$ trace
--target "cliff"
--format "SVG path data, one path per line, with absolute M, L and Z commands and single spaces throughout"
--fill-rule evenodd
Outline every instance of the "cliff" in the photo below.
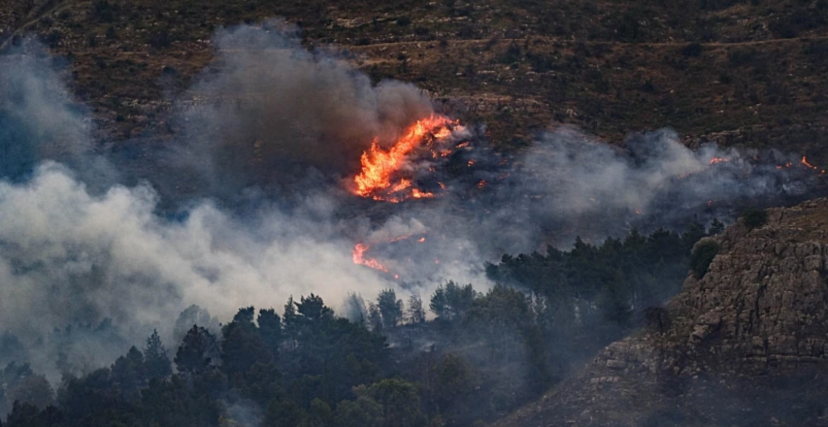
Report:
M 743 218 L 719 235 L 703 239 L 693 249 L 712 248 L 717 252 L 704 273 L 691 273 L 684 283 L 681 293 L 671 301 L 650 326 L 608 346 L 575 377 L 565 381 L 534 404 L 528 406 L 496 424 L 502 426 L 689 426 L 828 425 L 827 380 L 828 291 L 828 199 L 817 199 L 789 208 L 768 209 L 766 222 L 752 225 Z

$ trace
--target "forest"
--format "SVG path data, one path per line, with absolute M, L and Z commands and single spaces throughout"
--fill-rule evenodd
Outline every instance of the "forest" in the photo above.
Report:
M 0 409 L 7 417 L 2 425 L 10 427 L 138 426 L 155 427 L 214 426 L 309 427 L 358 427 L 481 426 L 517 409 L 548 389 L 602 347 L 634 329 L 648 327 L 644 314 L 676 294 L 691 268 L 691 250 L 700 237 L 721 232 L 724 226 L 716 220 L 707 228 L 695 222 L 683 234 L 660 229 L 646 236 L 634 230 L 622 239 L 608 239 L 597 246 L 577 239 L 570 251 L 548 247 L 545 254 L 504 255 L 499 263 L 486 265 L 486 275 L 496 286 L 480 292 L 471 284 L 444 283 L 425 301 L 415 294 L 404 303 L 391 288 L 368 301 L 352 293 L 339 316 L 316 294 L 289 299 L 282 309 L 243 307 L 223 326 L 209 319 L 197 325 L 194 306 L 177 322 L 184 331 L 182 341 L 166 345 L 156 332 L 106 367 L 80 372 L 59 359 L 54 362 L 63 373 L 60 383 L 53 386 L 43 375 L 33 371 L 27 360 L 6 360 L 0 375 Z M 6 333 L 0 343 L 6 349 L 15 338 Z M 118 325 L 105 324 L 94 331 L 107 333 Z

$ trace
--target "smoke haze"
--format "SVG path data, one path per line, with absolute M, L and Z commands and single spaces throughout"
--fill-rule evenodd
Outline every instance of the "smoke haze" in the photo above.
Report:
M 660 131 L 632 138 L 621 150 L 569 129 L 541 134 L 530 148 L 513 157 L 493 152 L 479 129 L 457 136 L 472 143 L 442 163 L 415 159 L 411 165 L 422 173 L 432 170 L 447 187 L 440 198 L 391 205 L 353 197 L 347 190 L 363 152 L 375 138 L 386 147 L 412 122 L 433 112 L 433 105 L 415 86 L 393 81 L 372 85 L 369 78 L 339 57 L 302 48 L 294 30 L 277 21 L 225 30 L 216 35 L 217 60 L 176 103 L 174 121 L 180 132 L 173 145 L 155 154 L 139 185 L 120 184 L 115 170 L 125 168 L 121 158 L 95 153 L 97 145 L 90 137 L 91 118 L 71 99 L 51 61 L 35 43 L 0 59 L 0 170 L 5 180 L 0 184 L 0 322 L 8 332 L 31 339 L 24 347 L 68 325 L 96 325 L 109 318 L 124 339 L 105 338 L 108 346 L 77 345 L 72 360 L 110 361 L 157 328 L 168 339 L 176 334 L 164 323 L 194 303 L 225 321 L 241 306 L 281 307 L 288 297 L 317 293 L 336 308 L 352 293 L 371 298 L 384 288 L 396 288 L 403 299 L 414 292 L 426 296 L 443 281 L 474 282 L 477 290 L 492 286 L 483 275 L 483 264 L 507 253 L 534 251 L 548 244 L 567 248 L 577 235 L 595 241 L 625 233 L 631 228 L 682 227 L 695 215 L 701 220 L 733 216 L 731 201 L 807 196 L 819 174 L 797 166 L 799 162 L 776 153 L 740 153 L 711 146 L 693 152 L 681 144 L 673 131 Z M 354 264 L 351 251 L 356 243 L 370 244 L 367 254 L 384 262 L 387 274 Z M 57 351 L 53 345 L 42 357 L 40 370 L 51 372 Z M 176 205 L 175 215 L 158 206 Z M 709 164 L 713 157 L 727 158 L 726 162 Z

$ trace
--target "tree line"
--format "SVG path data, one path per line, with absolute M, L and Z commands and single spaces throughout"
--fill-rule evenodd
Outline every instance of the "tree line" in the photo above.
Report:
M 631 329 L 642 326 L 648 308 L 659 306 L 677 292 L 690 269 L 691 247 L 703 236 L 722 231 L 717 220 L 707 229 L 695 223 L 683 234 L 660 229 L 646 236 L 634 231 L 623 239 L 608 239 L 597 246 L 578 239 L 568 252 L 549 247 L 545 254 L 504 255 L 499 263 L 487 265 L 486 274 L 497 285 L 481 293 L 470 284 L 444 283 L 425 302 L 415 293 L 404 302 L 392 288 L 382 291 L 372 302 L 351 294 L 340 317 L 315 294 L 288 300 L 280 313 L 271 308 L 242 307 L 228 324 L 219 325 L 191 308 L 179 323 L 183 336 L 175 348 L 168 351 L 155 331 L 140 348 L 135 345 L 109 366 L 78 374 L 67 369 L 55 391 L 44 376 L 35 374 L 25 360 L 11 361 L 0 373 L 0 410 L 9 414 L 2 425 L 13 427 L 138 426 L 157 427 L 258 425 L 265 427 L 407 427 L 481 425 L 497 419 L 536 398 L 594 352 Z

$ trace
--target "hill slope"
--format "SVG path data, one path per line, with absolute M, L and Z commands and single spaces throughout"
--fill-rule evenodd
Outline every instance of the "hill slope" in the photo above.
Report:
M 791 0 L 750 1 L 632 2 L 613 0 L 540 2 L 489 0 L 483 1 L 397 2 L 393 5 L 372 0 L 340 2 L 267 2 L 260 0 L 236 2 L 168 0 L 1 0 L 0 5 L 0 45 L 9 50 L 25 33 L 37 33 L 53 52 L 66 58 L 76 94 L 94 109 L 108 139 L 117 141 L 150 130 L 153 137 L 171 131 L 155 125 L 164 118 L 172 97 L 212 60 L 210 36 L 217 27 L 281 16 L 302 28 L 307 44 L 350 50 L 348 57 L 376 79 L 395 78 L 416 83 L 466 120 L 486 122 L 495 141 L 509 147 L 530 138 L 533 131 L 559 123 L 573 123 L 609 140 L 620 142 L 627 132 L 672 126 L 692 142 L 714 140 L 727 145 L 773 146 L 809 155 L 818 164 L 828 163 L 828 153 L 823 149 L 827 120 L 822 113 L 828 101 L 825 92 L 828 63 L 828 2 Z

